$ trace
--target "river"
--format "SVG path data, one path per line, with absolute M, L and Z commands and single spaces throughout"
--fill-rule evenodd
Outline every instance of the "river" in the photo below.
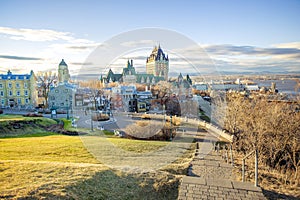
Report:
M 279 93 L 284 93 L 294 95 L 300 94 L 300 87 L 299 89 L 296 93 L 295 88 L 297 84 L 298 83 L 294 80 L 288 79 L 284 80 L 254 80 L 254 82 L 258 84 L 259 87 L 266 87 L 270 88 L 271 87 L 271 83 L 274 82 L 276 83 L 276 88 L 277 88 Z

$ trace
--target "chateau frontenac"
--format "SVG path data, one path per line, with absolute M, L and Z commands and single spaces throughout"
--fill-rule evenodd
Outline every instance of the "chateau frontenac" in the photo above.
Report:
M 168 81 L 169 66 L 169 62 L 168 55 L 165 54 L 159 44 L 159 47 L 155 46 L 152 52 L 148 58 L 147 56 L 146 65 L 146 73 L 137 73 L 134 66 L 133 65 L 133 60 L 127 61 L 127 65 L 124 69 L 123 67 L 122 73 L 119 74 L 115 73 L 110 69 L 106 76 L 107 77 L 99 77 L 101 78 L 99 79 L 105 83 L 115 82 L 124 83 L 132 83 L 151 84 L 155 84 L 162 80 Z

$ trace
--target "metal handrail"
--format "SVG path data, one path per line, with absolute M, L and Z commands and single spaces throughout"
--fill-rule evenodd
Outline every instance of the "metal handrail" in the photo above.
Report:
M 248 154 L 242 159 L 242 182 L 246 181 L 245 180 L 245 160 L 254 153 L 255 157 L 255 181 L 254 186 L 257 187 L 258 187 L 258 153 L 257 149 L 256 149 L 252 151 Z

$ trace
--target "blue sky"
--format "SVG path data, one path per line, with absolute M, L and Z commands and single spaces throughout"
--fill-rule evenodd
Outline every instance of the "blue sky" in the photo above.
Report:
M 127 31 L 147 27 L 156 27 L 176 31 L 192 39 L 205 49 L 221 71 L 249 71 L 253 70 L 286 72 L 299 71 L 300 45 L 300 28 L 299 24 L 300 14 L 300 1 L 296 0 L 276 1 L 244 1 L 240 0 L 216 1 L 140 1 L 56 1 L 9 0 L 11 1 L 0 1 L 0 73 L 5 72 L 9 68 L 17 72 L 26 72 L 23 70 L 54 70 L 61 59 L 65 58 L 75 74 L 79 66 L 93 50 L 97 46 L 114 36 Z M 163 46 L 165 41 L 157 41 Z M 143 65 L 141 61 L 137 61 L 138 65 Z M 77 65 L 72 68 L 72 63 L 76 63 Z

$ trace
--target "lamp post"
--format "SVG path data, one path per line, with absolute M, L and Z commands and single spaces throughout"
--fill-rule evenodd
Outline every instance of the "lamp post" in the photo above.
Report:
M 165 112 L 165 104 L 163 104 L 163 121 L 165 124 L 165 117 L 166 119 Z
M 66 99 L 66 103 L 67 113 L 67 119 L 69 119 L 69 112 L 68 99 Z
M 93 116 L 92 118 L 93 114 L 91 111 L 91 131 L 95 131 L 93 129 Z
M 172 115 L 170 115 L 170 141 L 172 141 Z
M 71 111 L 71 119 L 73 119 L 73 106 L 72 99 L 70 103 Z

